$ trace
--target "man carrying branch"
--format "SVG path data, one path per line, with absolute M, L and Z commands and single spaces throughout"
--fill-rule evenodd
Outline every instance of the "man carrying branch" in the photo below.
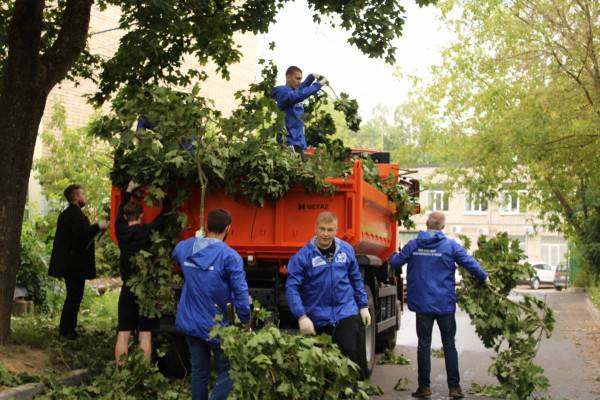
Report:
M 411 395 L 417 398 L 426 398 L 432 395 L 430 387 L 431 355 L 431 342 L 433 325 L 436 320 L 440 330 L 444 353 L 450 398 L 459 399 L 464 397 L 461 389 L 458 362 L 458 356 L 455 344 L 456 325 L 455 314 L 456 305 L 455 276 L 456 264 L 462 266 L 480 282 L 489 282 L 488 275 L 474 258 L 467 254 L 459 244 L 445 236 L 442 232 L 445 226 L 445 215 L 440 212 L 431 212 L 426 223 L 427 231 L 420 232 L 417 238 L 408 242 L 399 253 L 394 254 L 390 259 L 390 266 L 397 270 L 407 263 L 407 301 L 409 310 L 416 312 L 416 327 L 418 339 L 417 357 L 418 361 L 418 390 Z
M 130 181 L 120 204 L 115 226 L 120 252 L 120 274 L 123 282 L 118 303 L 118 333 L 115 348 L 115 358 L 117 363 L 121 363 L 121 356 L 128 353 L 128 348 L 132 330 L 138 332 L 139 346 L 148 360 L 151 358 L 152 348 L 151 332 L 158 327 L 158 320 L 154 318 L 148 318 L 141 316 L 136 296 L 128 285 L 128 281 L 137 272 L 132 262 L 132 258 L 142 250 L 148 251 L 151 246 L 151 231 L 163 229 L 167 221 L 165 214 L 170 210 L 170 202 L 167 196 L 163 201 L 163 211 L 150 223 L 142 225 L 142 207 L 140 203 L 131 200 L 132 193 L 138 186 Z

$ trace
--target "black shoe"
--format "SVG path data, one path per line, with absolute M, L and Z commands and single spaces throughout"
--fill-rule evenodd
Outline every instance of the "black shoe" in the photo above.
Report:
M 449 397 L 455 399 L 460 399 L 464 398 L 464 395 L 461 388 L 460 387 L 456 387 L 454 388 L 450 388 L 449 391 Z
M 416 392 L 414 392 L 412 393 L 412 397 L 419 398 L 426 398 L 431 397 L 432 393 L 429 387 L 419 387 Z
M 78 338 L 79 336 L 77 332 L 75 331 L 70 331 L 72 332 L 60 333 L 59 332 L 59 337 L 62 339 L 70 340 L 74 340 Z

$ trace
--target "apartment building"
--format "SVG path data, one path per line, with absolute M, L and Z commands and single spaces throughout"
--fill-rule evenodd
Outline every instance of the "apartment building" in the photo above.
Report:
M 237 107 L 237 102 L 234 98 L 234 92 L 246 88 L 255 81 L 257 74 L 257 37 L 251 34 L 245 34 L 236 36 L 236 42 L 240 45 L 243 56 L 240 62 L 230 67 L 230 80 L 223 80 L 217 75 L 213 66 L 201 67 L 209 73 L 209 78 L 200 84 L 201 94 L 214 101 L 215 106 L 226 115 L 232 112 Z M 97 88 L 91 80 L 80 80 L 77 85 L 67 80 L 56 86 L 49 96 L 43 118 L 39 128 L 40 132 L 48 130 L 55 104 L 63 104 L 67 111 L 67 126 L 73 128 L 85 126 L 96 110 L 86 101 L 86 95 L 93 94 Z M 89 44 L 91 52 L 107 58 L 112 56 L 117 51 L 120 38 L 125 32 L 118 28 L 120 15 L 119 7 L 109 6 L 102 12 L 97 4 L 92 9 L 89 32 L 90 36 Z M 29 184 L 29 194 L 30 206 L 40 212 L 45 213 L 46 205 L 40 187 L 32 172 Z M 182 65 L 182 69 L 201 68 L 193 57 L 188 57 Z M 35 149 L 34 158 L 40 157 L 47 151 L 39 139 Z M 106 104 L 102 111 L 107 112 L 110 104 Z
M 554 265 L 566 263 L 568 247 L 567 242 L 560 233 L 549 231 L 536 216 L 535 212 L 525 209 L 520 199 L 522 191 L 512 192 L 503 192 L 499 198 L 490 201 L 483 199 L 478 193 L 456 192 L 451 194 L 443 189 L 441 178 L 434 177 L 436 169 L 432 167 L 419 167 L 414 177 L 420 180 L 422 191 L 420 195 L 421 213 L 413 218 L 416 224 L 416 229 L 409 231 L 404 230 L 400 232 L 399 239 L 402 244 L 415 237 L 418 231 L 424 229 L 428 213 L 432 211 L 442 211 L 446 216 L 445 235 L 458 240 L 460 234 L 470 238 L 473 244 L 471 250 L 475 250 L 477 240 L 480 235 L 492 235 L 502 232 L 507 232 L 510 238 L 518 240 L 522 249 L 531 261 L 541 261 Z

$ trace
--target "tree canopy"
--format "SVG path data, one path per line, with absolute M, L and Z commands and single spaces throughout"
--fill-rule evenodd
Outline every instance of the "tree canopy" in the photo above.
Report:
M 449 174 L 451 185 L 482 192 L 491 197 L 503 190 L 526 190 L 525 199 L 551 228 L 559 229 L 582 244 L 590 262 L 600 271 L 598 220 L 600 213 L 597 199 L 600 192 L 600 174 L 597 165 L 600 154 L 600 81 L 599 3 L 586 0 L 512 0 L 508 2 L 492 1 L 458 0 L 441 3 L 446 21 L 454 27 L 457 39 L 444 51 L 442 64 L 432 69 L 432 80 L 415 91 L 412 102 L 429 111 L 420 126 L 423 132 L 434 132 L 445 145 L 437 148 Z
M 92 78 L 98 83 L 99 89 L 92 99 L 97 104 L 101 104 L 123 87 L 137 87 L 146 83 L 188 85 L 195 79 L 207 77 L 203 69 L 182 69 L 183 56 L 192 55 L 202 67 L 211 61 L 223 77 L 229 77 L 229 66 L 241 60 L 243 50 L 236 42 L 236 33 L 265 33 L 276 18 L 277 12 L 290 0 L 249 0 L 242 2 L 231 0 L 219 0 L 206 2 L 166 0 L 142 3 L 128 0 L 110 0 L 92 1 L 63 0 L 56 2 L 36 2 L 37 26 L 32 26 L 30 34 L 37 36 L 35 45 L 41 68 L 51 71 L 57 57 L 68 47 L 75 45 L 72 41 L 77 36 L 81 36 L 80 48 L 74 63 L 66 72 L 66 78 Z M 383 58 L 390 63 L 395 60 L 395 48 L 392 39 L 401 35 L 405 19 L 405 9 L 398 1 L 390 0 L 351 1 L 341 2 L 330 0 L 308 0 L 313 20 L 318 23 L 326 22 L 349 31 L 348 42 L 370 57 Z M 83 46 L 89 37 L 85 20 L 77 21 L 77 14 L 88 14 L 93 3 L 102 11 L 109 7 L 118 7 L 121 13 L 117 28 L 125 32 L 113 57 L 103 58 Z M 11 39 L 10 24 L 15 14 L 25 11 L 23 1 L 5 3 L 0 9 L 0 79 L 6 71 Z M 434 0 L 417 0 L 420 6 L 431 4 Z M 59 82 L 63 77 L 56 75 Z

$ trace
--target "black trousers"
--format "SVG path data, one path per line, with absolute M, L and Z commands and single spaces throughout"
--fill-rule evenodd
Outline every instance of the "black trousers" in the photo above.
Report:
M 334 325 L 328 325 L 315 328 L 317 334 L 325 333 L 332 336 L 332 341 L 337 344 L 343 354 L 359 366 L 360 370 L 360 379 L 365 380 L 368 376 L 368 369 L 366 357 L 365 332 L 364 326 L 359 316 L 352 316 L 339 321 Z
M 66 292 L 66 296 L 61 315 L 59 330 L 59 335 L 67 335 L 74 334 L 77 326 L 77 318 L 80 306 L 84 293 L 85 279 L 78 277 L 65 277 Z

